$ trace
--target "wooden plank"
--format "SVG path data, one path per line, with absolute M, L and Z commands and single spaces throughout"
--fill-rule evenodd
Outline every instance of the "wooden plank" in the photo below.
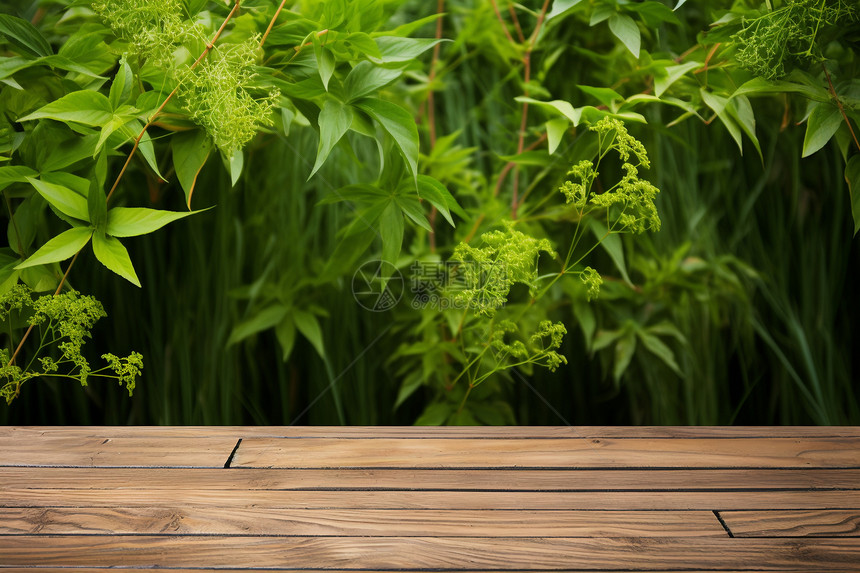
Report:
M 726 533 L 712 512 L 621 511 L 609 512 L 478 510 L 286 510 L 274 511 L 260 508 L 178 507 L 149 508 L 0 508 L 0 535 L 36 534 L 45 535 L 70 534 L 157 534 L 204 535 L 308 536 L 485 537 L 700 537 L 707 536 L 726 537 Z
M 311 448 L 305 440 L 267 438 L 247 438 L 242 441 L 231 463 L 231 467 L 355 468 L 376 467 L 405 468 L 450 468 L 465 467 L 511 468 L 522 467 L 530 468 L 649 467 L 663 468 L 684 467 L 860 467 L 860 451 L 856 440 L 848 438 L 827 438 L 805 439 L 788 438 L 729 440 L 703 438 L 683 440 L 648 439 L 630 440 L 604 439 L 508 439 L 500 440 L 467 438 L 456 440 L 422 439 L 383 439 L 367 440 L 315 439 Z
M 295 509 L 462 509 L 609 510 L 718 510 L 798 509 L 860 509 L 860 491 L 829 490 L 821 491 L 628 492 L 624 491 L 596 492 L 482 492 L 460 491 L 240 491 L 234 490 L 142 489 L 103 490 L 95 489 L 6 489 L 0 497 L 0 507 L 131 507 L 196 506 L 201 507 Z
M 789 511 L 727 511 L 720 514 L 727 526 L 735 537 L 813 537 L 860 536 L 860 510 L 823 510 Z
M 20 439 L 0 440 L 0 466 L 45 466 L 60 467 L 65 466 L 88 467 L 118 466 L 133 467 L 145 466 L 164 467 L 223 467 L 238 441 L 230 437 L 163 438 L 141 437 L 81 437 L 59 433 L 35 439 Z
M 528 426 L 472 427 L 357 426 L 343 427 L 321 426 L 84 426 L 69 427 L 48 426 L 19 426 L 15 427 L 0 427 L 0 439 L 46 437 L 54 435 L 84 437 L 155 437 L 170 438 L 193 437 L 230 437 L 234 439 L 255 437 L 373 439 L 396 438 L 431 439 L 458 438 L 611 438 L 620 439 L 665 438 L 681 439 L 694 438 L 748 438 L 752 437 L 813 438 L 838 437 L 860 438 L 860 426 L 616 426 Z
M 702 563 L 718 563 L 724 569 L 787 569 L 850 570 L 860 564 L 860 543 L 853 539 L 760 539 L 694 538 L 676 539 L 631 537 L 625 538 L 426 538 L 258 537 L 106 536 L 55 536 L 47 544 L 44 536 L 0 536 L 0 563 L 12 566 L 33 565 L 67 567 L 121 566 L 126 567 L 235 567 L 238 562 L 247 567 L 378 569 L 537 570 L 574 569 L 615 570 L 700 568 Z
M 207 567 L 190 569 L 184 568 L 173 568 L 166 570 L 161 567 L 135 567 L 134 572 L 145 571 L 151 571 L 175 573 L 246 573 L 250 571 L 264 571 L 268 573 L 298 573 L 315 570 L 306 569 L 264 568 L 244 568 L 240 569 L 212 568 Z M 59 573 L 115 573 L 123 570 L 113 567 L 96 567 L 68 568 L 42 567 L 38 565 L 25 567 L 7 567 L 0 563 L 0 570 L 4 573 L 45 573 L 49 571 Z M 647 573 L 751 573 L 749 569 L 744 570 L 706 569 L 698 568 L 694 570 L 655 570 L 649 569 Z M 768 569 L 766 573 L 821 573 L 820 569 L 816 568 L 781 570 Z M 355 573 L 355 570 L 324 569 L 325 573 Z M 427 573 L 416 569 L 401 569 L 396 573 Z M 391 571 L 375 570 L 362 570 L 362 573 L 391 573 Z M 576 573 L 599 573 L 593 569 L 589 570 L 575 569 Z M 531 570 L 531 573 L 550 573 L 550 570 Z M 475 571 L 469 573 L 498 573 L 493 571 Z M 551 571 L 565 571 L 560 568 Z M 831 571 L 850 571 L 844 569 Z
M 225 469 L 189 468 L 87 468 L 0 467 L 0 492 L 6 489 L 118 489 L 139 488 L 144 479 L 147 489 L 187 489 L 258 490 L 262 489 L 303 490 L 348 489 L 383 490 L 387 489 L 418 490 L 438 489 L 462 491 L 479 490 L 512 491 L 662 490 L 821 489 L 860 489 L 860 469 L 828 469 L 628 470 L 462 470 L 314 469 L 308 470 L 236 468 Z

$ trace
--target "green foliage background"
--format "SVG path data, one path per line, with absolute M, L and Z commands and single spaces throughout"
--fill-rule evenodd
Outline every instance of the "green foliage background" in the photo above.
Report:
M 68 277 L 72 287 L 101 301 L 107 312 L 86 345 L 94 354 L 141 352 L 146 365 L 132 397 L 115 384 L 46 379 L 28 382 L 20 397 L 0 411 L 0 421 L 18 424 L 442 424 L 859 424 L 856 339 L 851 331 L 858 318 L 860 153 L 849 128 L 860 134 L 860 13 L 842 1 L 684 2 L 593 0 L 512 3 L 486 0 L 324 2 L 305 0 L 286 5 L 257 60 L 249 90 L 260 102 L 280 91 L 272 116 L 254 118 L 260 133 L 243 148 L 241 174 L 233 185 L 228 166 L 236 154 L 211 152 L 194 185 L 193 208 L 207 210 L 140 238 L 124 240 L 142 289 L 106 270 L 90 251 L 83 253 Z M 652 167 L 642 174 L 661 190 L 656 202 L 663 228 L 654 234 L 614 235 L 584 261 L 604 275 L 600 296 L 591 302 L 577 277 L 564 277 L 533 304 L 524 284 L 514 285 L 504 311 L 529 328 L 546 318 L 568 330 L 559 352 L 568 360 L 554 372 L 528 365 L 497 371 L 472 389 L 456 378 L 462 363 L 451 340 L 450 313 L 412 309 L 406 301 L 387 313 L 367 312 L 350 292 L 353 273 L 364 260 L 389 259 L 408 277 L 411 262 L 446 260 L 461 241 L 480 247 L 480 236 L 510 218 L 517 176 L 517 228 L 550 241 L 563 256 L 578 223 L 559 190 L 572 166 L 595 151 L 586 126 L 607 115 L 621 118 L 648 151 Z M 112 97 L 126 46 L 114 40 L 87 2 L 0 3 L 0 12 L 34 22 L 54 53 L 82 27 L 104 28 L 105 53 L 80 55 L 77 64 L 112 81 L 97 86 L 62 62 L 5 73 L 27 49 L 6 22 L 0 41 L 0 66 L 7 81 L 0 89 L 0 110 L 9 130 L 30 135 L 34 123 L 19 119 L 81 87 Z M 210 141 L 189 110 L 176 108 L 166 125 L 152 128 L 155 158 L 166 183 L 138 156 L 119 189 L 122 205 L 185 212 L 193 198 L 177 153 Z M 372 219 L 372 230 L 343 235 L 365 206 L 354 186 L 362 184 L 412 200 L 418 175 L 440 182 L 457 202 L 428 198 L 419 206 L 435 229 L 434 238 L 406 213 Z M 393 137 L 366 100 L 337 93 L 351 71 L 388 77 L 361 96 L 399 106 L 419 133 L 417 171 L 410 168 L 409 136 Z M 221 40 L 237 47 L 264 34 L 278 2 L 246 1 Z M 180 4 L 212 35 L 231 9 L 222 3 L 186 0 Z M 432 40 L 402 44 L 403 61 L 378 63 L 378 37 L 390 35 Z M 46 208 L 34 223 L 34 249 L 69 226 Z M 108 189 L 130 149 L 133 135 L 114 142 L 118 153 L 108 160 Z M 34 190 L 24 181 L 3 190 L 12 211 Z M 18 150 L 3 148 L 1 167 L 26 163 Z M 135 71 L 145 92 L 157 93 L 158 78 Z M 337 114 L 366 118 L 343 135 Z M 767 35 L 787 20 L 795 36 L 775 39 Z M 540 255 L 540 276 L 559 272 L 549 256 Z M 617 181 L 620 163 L 610 161 L 599 171 Z M 449 207 L 455 228 L 430 207 Z M 433 49 L 440 6 L 443 42 Z M 4 271 L 21 262 L 7 248 Z M 13 348 L 23 332 L 13 330 L 3 342 Z M 380 175 L 380 152 L 389 165 Z M 478 316 L 465 324 L 488 324 Z

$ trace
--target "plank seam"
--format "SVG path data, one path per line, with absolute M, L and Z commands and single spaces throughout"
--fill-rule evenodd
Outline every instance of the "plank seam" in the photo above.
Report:
M 713 510 L 714 515 L 726 532 L 730 538 L 734 538 L 734 535 L 720 514 L 718 510 Z
M 240 446 L 243 438 L 239 438 L 227 459 L 223 467 L 226 469 L 231 467 L 232 462 L 236 453 Z

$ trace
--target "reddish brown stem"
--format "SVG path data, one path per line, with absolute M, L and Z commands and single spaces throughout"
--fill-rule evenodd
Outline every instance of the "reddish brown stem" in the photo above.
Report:
M 513 6 L 513 3 L 509 2 L 508 5 L 508 9 L 512 19 L 518 37 L 520 42 L 523 43 L 525 42 L 525 38 L 518 18 L 515 10 Z
M 848 127 L 849 130 L 856 147 L 860 152 L 860 143 L 854 131 L 850 121 L 836 92 L 829 72 L 824 64 L 822 64 L 828 84 L 831 95 L 835 101 L 844 121 Z
M 262 48 L 276 21 L 279 15 L 283 9 L 285 5 L 287 0 L 282 0 L 282 1 L 277 9 L 266 30 L 260 41 L 260 47 Z
M 148 121 L 134 141 L 133 147 L 112 186 L 106 198 L 108 204 L 138 147 L 143 136 L 161 111 L 176 92 L 178 85 L 167 97 Z M 238 10 L 240 6 L 241 0 L 236 0 L 229 14 L 205 49 L 192 65 L 191 69 L 195 68 L 209 53 L 229 22 Z M 82 248 L 74 256 L 68 266 L 54 294 L 55 296 L 60 293 L 75 262 L 80 254 Z M 25 333 L 9 361 L 9 365 L 13 364 L 23 345 L 28 338 L 33 329 L 32 324 Z
M 513 44 L 516 44 L 513 38 L 509 32 L 500 12 L 497 4 L 496 0 L 491 0 L 491 3 L 497 18 L 501 25 L 503 31 L 508 40 Z

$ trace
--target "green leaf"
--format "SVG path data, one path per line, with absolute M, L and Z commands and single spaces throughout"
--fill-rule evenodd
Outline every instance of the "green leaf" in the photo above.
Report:
M 128 103 L 131 97 L 134 80 L 133 73 L 124 55 L 119 62 L 119 69 L 111 85 L 108 99 L 113 110 L 117 110 L 122 105 Z
M 453 198 L 445 186 L 440 182 L 432 177 L 425 175 L 418 175 L 418 192 L 420 197 L 428 201 L 439 211 L 452 227 L 456 226 L 451 215 L 449 205 L 449 200 L 453 200 Z
M 401 249 L 404 231 L 403 213 L 400 207 L 392 201 L 385 209 L 379 219 L 379 230 L 382 241 L 382 260 L 395 265 Z
M 727 98 L 708 92 L 702 87 L 700 91 L 704 103 L 715 112 L 717 116 L 727 129 L 739 148 L 742 155 L 743 150 L 741 130 L 736 122 L 726 110 L 726 107 L 729 101 Z
M 22 49 L 29 54 L 35 56 L 49 56 L 53 54 L 51 47 L 47 41 L 35 27 L 29 22 L 20 18 L 5 14 L 0 14 L 0 34 L 6 37 L 9 42 Z
M 855 237 L 860 229 L 860 155 L 854 155 L 847 163 L 845 171 L 845 178 L 848 184 L 851 200 L 851 208 L 854 221 L 854 231 Z
M 93 235 L 93 229 L 89 227 L 75 227 L 64 232 L 51 239 L 26 260 L 15 267 L 18 270 L 34 266 L 62 261 L 67 259 L 73 256 L 85 246 Z
M 596 87 L 581 85 L 576 85 L 580 90 L 594 97 L 604 105 L 611 108 L 616 101 L 624 100 L 624 97 L 613 89 L 604 87 Z
M 374 38 L 380 51 L 381 55 L 380 61 L 386 63 L 395 63 L 408 62 L 413 60 L 423 53 L 441 42 L 451 40 L 439 39 L 407 38 L 392 36 L 382 36 Z
M 325 350 L 323 342 L 322 331 L 320 325 L 316 316 L 309 312 L 301 310 L 294 310 L 293 315 L 293 319 L 296 327 L 299 331 L 314 347 L 321 358 L 325 359 Z
M 82 90 L 73 92 L 44 106 L 38 110 L 18 120 L 19 122 L 45 118 L 65 122 L 78 123 L 89 126 L 102 126 L 108 123 L 114 116 L 112 107 L 107 97 L 95 91 Z
M 843 120 L 842 116 L 836 105 L 818 104 L 812 111 L 807 122 L 807 129 L 804 139 L 802 157 L 806 157 L 821 149 L 833 136 L 839 128 Z
M 687 1 L 685 0 L 678 0 L 674 9 L 672 10 L 677 10 Z
M 624 336 L 618 341 L 615 347 L 615 362 L 613 370 L 613 378 L 617 384 L 628 368 L 636 349 L 637 338 L 632 330 L 628 330 Z
M 574 126 L 578 126 L 581 114 L 580 110 L 574 108 L 569 102 L 561 100 L 555 100 L 546 102 L 523 96 L 519 96 L 514 99 L 520 103 L 528 103 L 550 112 L 553 114 L 560 114 L 569 119 Z
M 627 271 L 626 266 L 623 248 L 623 244 L 620 237 L 617 233 L 607 234 L 607 229 L 604 224 L 596 220 L 592 220 L 591 225 L 592 231 L 597 239 L 601 241 L 601 245 L 615 264 L 625 282 L 632 284 Z
M 638 330 L 637 334 L 644 347 L 656 356 L 679 376 L 684 377 L 676 361 L 674 353 L 665 343 L 656 336 L 644 330 Z
M 628 49 L 637 59 L 639 58 L 641 38 L 639 28 L 633 19 L 629 16 L 615 12 L 609 18 L 608 24 L 611 31 Z
M 0 166 L 0 191 L 1 191 L 13 183 L 27 183 L 29 178 L 37 175 L 37 172 L 25 166 L 18 165 Z
M 89 192 L 87 198 L 89 220 L 94 229 L 99 232 L 103 232 L 107 221 L 107 204 L 105 191 L 101 184 L 94 178 L 90 180 Z
M 756 123 L 752 107 L 747 97 L 742 96 L 732 97 L 727 104 L 726 108 L 731 117 L 736 120 L 739 126 L 752 142 L 761 160 L 763 161 L 763 157 L 759 141 L 756 135 L 755 130 Z
M 327 92 L 329 81 L 334 72 L 336 64 L 334 56 L 331 51 L 323 46 L 319 36 L 314 35 L 313 43 L 314 53 L 317 62 L 319 74 L 324 88 Z
M 247 338 L 252 335 L 275 326 L 282 322 L 287 315 L 288 308 L 280 303 L 266 308 L 251 317 L 241 322 L 234 327 L 227 342 L 227 347 Z
M 231 157 L 227 158 L 223 153 L 222 158 L 231 178 L 231 187 L 235 187 L 241 175 L 244 165 L 244 152 L 240 149 L 236 149 Z
M 673 84 L 690 71 L 702 67 L 701 63 L 693 61 L 682 64 L 667 67 L 660 69 L 654 74 L 655 96 L 660 97 Z
M 553 0 L 552 6 L 545 20 L 548 23 L 554 19 L 565 14 L 567 12 L 579 4 L 583 0 Z
M 308 178 L 309 180 L 324 163 L 334 147 L 347 131 L 352 123 L 353 115 L 352 107 L 333 98 L 327 98 L 319 116 L 320 138 L 316 160 L 311 173 Z
M 87 198 L 62 185 L 51 183 L 30 177 L 27 177 L 27 181 L 53 206 L 61 212 L 71 217 L 84 221 L 89 221 L 89 214 Z
M 548 143 L 548 150 L 550 154 L 554 153 L 560 144 L 563 137 L 567 131 L 570 124 L 569 120 L 566 118 L 556 118 L 546 122 L 546 128 Z
M 344 83 L 344 89 L 347 101 L 352 101 L 366 96 L 391 83 L 401 76 L 402 71 L 397 69 L 390 69 L 377 66 L 368 61 L 361 61 L 350 72 L 347 76 Z
M 761 96 L 774 94 L 791 93 L 798 93 L 811 100 L 824 102 L 830 100 L 830 96 L 826 89 L 822 87 L 808 85 L 789 81 L 779 80 L 767 80 L 763 78 L 754 78 L 741 85 L 732 95 L 732 97 L 743 95 L 754 96 Z
M 191 202 L 198 175 L 206 162 L 212 149 L 213 143 L 210 137 L 202 130 L 194 130 L 189 132 L 179 133 L 173 136 L 171 145 L 174 168 L 178 179 L 185 193 L 186 204 L 191 210 Z
M 146 161 L 150 168 L 162 181 L 166 181 L 159 170 L 157 158 L 155 156 L 154 147 L 148 131 L 141 138 L 138 147 L 138 151 Z M 125 136 L 126 141 L 132 141 L 137 138 L 143 129 L 143 125 L 138 119 L 134 119 L 124 125 L 118 131 Z
M 107 219 L 106 234 L 117 237 L 125 237 L 138 236 L 151 233 L 174 221 L 203 212 L 209 209 L 186 212 L 178 212 L 158 210 L 146 208 L 134 208 L 116 207 L 107 212 Z
M 681 22 L 673 12 L 673 10 L 661 2 L 650 0 L 639 3 L 631 3 L 627 5 L 627 9 L 632 10 L 638 13 L 647 27 L 655 28 L 659 27 L 662 23 L 681 24 Z
M 296 330 L 295 324 L 291 316 L 286 316 L 275 328 L 275 333 L 282 350 L 282 358 L 285 363 L 288 360 L 292 352 L 294 346 Z
M 401 153 L 416 184 L 418 172 L 417 165 L 419 150 L 419 141 L 417 127 L 413 118 L 407 111 L 395 104 L 375 98 L 366 98 L 358 101 L 356 105 L 379 123 L 382 127 L 394 140 Z
M 93 251 L 97 259 L 107 268 L 138 287 L 142 287 L 140 283 L 126 249 L 118 239 L 110 236 L 95 233 L 93 236 Z

